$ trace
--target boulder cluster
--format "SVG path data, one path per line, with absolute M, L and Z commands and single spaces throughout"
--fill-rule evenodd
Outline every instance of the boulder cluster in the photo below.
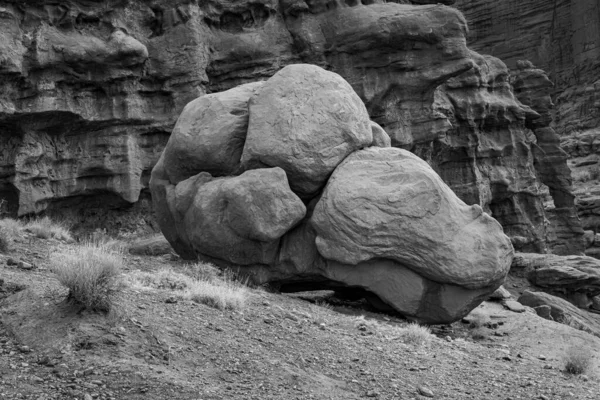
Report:
M 412 319 L 427 323 L 447 323 L 462 317 L 500 286 L 510 267 L 513 255 L 512 245 L 499 224 L 477 205 L 468 205 L 461 201 L 426 162 L 406 150 L 390 147 L 390 139 L 384 129 L 370 119 L 365 104 L 341 76 L 313 65 L 298 64 L 285 67 L 266 81 L 247 84 L 222 92 L 202 96 L 186 106 L 152 175 L 150 186 L 159 223 L 165 236 L 182 258 L 198 258 L 245 271 L 255 283 L 271 283 L 284 289 L 329 288 L 367 293 L 373 304 L 393 309 Z

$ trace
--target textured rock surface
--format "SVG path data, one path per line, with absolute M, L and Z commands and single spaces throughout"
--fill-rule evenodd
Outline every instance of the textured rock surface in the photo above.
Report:
M 490 0 L 458 0 L 455 4 L 465 15 L 470 25 L 469 43 L 476 50 L 501 58 L 513 69 L 519 60 L 529 60 L 542 69 L 548 71 L 558 90 L 557 103 L 558 113 L 557 123 L 559 135 L 597 127 L 600 115 L 597 104 L 597 88 L 600 54 L 600 6 L 596 0 L 528 0 L 521 2 L 501 2 Z
M 546 251 L 546 219 L 532 156 L 533 136 L 525 124 L 527 111 L 512 95 L 505 66 L 493 57 L 483 57 L 466 48 L 467 23 L 461 14 L 451 7 L 436 4 L 419 6 L 382 1 L 276 0 L 241 1 L 213 0 L 200 2 L 156 0 L 151 2 L 110 1 L 102 4 L 79 0 L 48 4 L 33 0 L 0 2 L 0 145 L 0 198 L 8 199 L 11 212 L 20 215 L 84 203 L 86 199 L 103 195 L 105 204 L 120 205 L 134 203 L 148 184 L 149 172 L 157 160 L 179 113 L 188 102 L 203 94 L 226 90 L 240 84 L 264 80 L 288 64 L 302 62 L 321 65 L 345 78 L 364 102 L 370 117 L 387 132 L 393 146 L 405 148 L 425 158 L 466 204 L 479 204 L 499 221 L 518 248 L 529 251 Z M 419 0 L 412 3 L 439 3 Z
M 600 260 L 591 257 L 581 256 L 562 256 L 547 254 L 539 254 L 517 253 L 512 261 L 511 274 L 524 275 L 534 285 L 550 293 L 563 297 L 582 309 L 589 309 L 593 303 L 593 297 L 600 295 Z
M 557 322 L 563 323 L 577 329 L 590 333 L 596 336 L 600 337 L 600 316 L 583 311 L 579 309 L 567 301 L 563 299 L 544 292 L 537 292 L 527 291 L 517 299 L 522 304 L 534 308 L 537 313 L 544 315 L 545 310 L 537 310 L 537 308 L 546 306 L 550 308 L 550 317 Z
M 311 221 L 317 233 L 316 242 L 318 252 L 327 259 L 353 265 L 375 258 L 386 258 L 407 266 L 422 276 L 441 283 L 458 282 L 468 288 L 477 288 L 491 281 L 501 281 L 510 267 L 504 264 L 512 252 L 512 248 L 497 222 L 483 212 L 478 205 L 468 206 L 458 199 L 427 163 L 410 153 L 399 149 L 370 148 L 351 154 L 333 173 L 314 211 Z
M 405 150 L 387 147 L 369 147 L 373 141 L 372 125 L 360 100 L 340 76 L 312 65 L 299 64 L 286 67 L 269 79 L 246 100 L 249 106 L 246 142 L 240 158 L 244 169 L 228 176 L 212 177 L 205 154 L 219 151 L 213 147 L 218 138 L 232 136 L 226 129 L 203 130 L 193 145 L 179 146 L 189 137 L 186 125 L 204 126 L 215 116 L 193 106 L 185 108 L 161 158 L 153 170 L 150 184 L 161 229 L 178 253 L 186 258 L 199 258 L 239 268 L 256 282 L 287 286 L 288 290 L 326 287 L 366 291 L 374 305 L 394 309 L 411 318 L 430 323 L 451 322 L 464 316 L 500 286 L 510 266 L 514 249 L 500 226 L 477 205 L 467 205 L 458 198 L 426 162 Z M 222 98 L 240 99 L 249 87 L 244 85 L 216 95 L 208 95 L 192 103 L 201 103 L 222 105 Z M 217 113 L 223 127 L 243 136 L 244 125 L 235 123 L 238 113 Z M 306 159 L 322 169 L 306 166 Z M 192 154 L 186 150 L 191 147 L 197 150 Z M 270 115 L 265 110 L 280 110 Z M 349 119 L 349 109 L 356 114 Z
M 337 165 L 352 152 L 371 144 L 373 139 L 369 116 L 363 103 L 348 83 L 338 75 L 310 65 L 300 64 L 287 67 L 266 82 L 249 104 L 250 119 L 242 159 L 243 168 L 282 167 L 289 177 L 292 189 L 300 196 L 306 198 L 313 197 L 323 186 Z
M 568 155 L 560 146 L 560 138 L 551 126 L 554 105 L 550 96 L 553 86 L 546 73 L 536 68 L 530 62 L 518 61 L 516 69 L 511 72 L 511 81 L 516 96 L 523 104 L 532 108 L 538 115 L 529 114 L 525 124 L 535 134 L 537 144 L 533 147 L 534 165 L 537 173 L 542 183 L 548 186 L 552 200 L 550 205 L 545 204 L 546 212 L 550 215 L 551 227 L 547 232 L 549 245 L 555 254 L 580 254 L 584 251 L 583 230 L 576 211 L 571 178 L 571 172 L 567 164 Z

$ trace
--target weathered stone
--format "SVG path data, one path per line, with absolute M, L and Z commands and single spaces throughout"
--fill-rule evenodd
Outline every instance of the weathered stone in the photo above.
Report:
M 169 243 L 162 234 L 158 234 L 151 237 L 146 238 L 136 241 L 130 245 L 129 250 L 130 253 L 136 255 L 146 255 L 155 256 L 167 254 L 171 253 L 173 249 Z
M 428 161 L 465 203 L 479 204 L 503 225 L 507 234 L 525 251 L 546 251 L 545 213 L 541 200 L 544 195 L 531 158 L 535 137 L 525 128 L 526 109 L 512 97 L 507 70 L 496 58 L 479 56 L 466 47 L 467 23 L 457 10 L 422 0 L 423 6 L 390 2 L 345 2 L 318 0 L 173 2 L 158 0 L 148 3 L 114 1 L 107 7 L 73 1 L 58 5 L 32 1 L 6 4 L 0 17 L 0 197 L 8 201 L 10 214 L 25 215 L 51 209 L 102 207 L 121 208 L 137 201 L 147 187 L 151 172 L 184 105 L 202 94 L 220 92 L 245 83 L 265 80 L 289 64 L 301 62 L 324 66 L 344 77 L 363 100 L 370 116 L 388 133 L 394 146 L 407 148 Z M 215 166 L 214 176 L 236 164 L 237 150 L 224 150 L 226 166 Z M 163 161 L 162 170 L 172 165 Z M 571 216 L 560 214 L 563 221 Z
M 182 257 L 196 257 L 238 269 L 256 283 L 269 283 L 287 291 L 321 288 L 356 291 L 377 307 L 397 311 L 412 319 L 427 323 L 451 322 L 465 315 L 493 292 L 502 282 L 510 266 L 513 250 L 500 225 L 476 205 L 468 206 L 459 199 L 426 162 L 409 152 L 398 148 L 372 146 L 374 125 L 367 119 L 363 125 L 366 130 L 365 141 L 359 145 L 341 110 L 357 106 L 358 97 L 349 95 L 323 101 L 324 91 L 313 90 L 327 76 L 329 81 L 351 92 L 351 88 L 340 83 L 341 77 L 312 66 L 301 65 L 287 67 L 266 82 L 250 100 L 248 134 L 241 162 L 247 170 L 239 176 L 214 177 L 204 170 L 211 167 L 202 152 L 183 152 L 185 164 L 201 166 L 188 170 L 171 165 L 172 170 L 182 172 L 169 175 L 165 166 L 167 153 L 171 164 L 178 162 L 177 145 L 185 131 L 176 129 L 152 174 L 151 186 L 161 227 L 165 236 Z M 273 116 L 265 114 L 274 102 L 265 93 L 275 93 L 278 110 L 293 110 L 292 120 L 307 121 L 314 113 L 316 103 L 320 108 L 318 114 L 332 118 L 322 118 L 323 127 L 310 130 L 300 123 L 274 135 L 259 135 L 269 127 Z M 276 144 L 265 146 L 280 137 L 290 138 L 283 141 L 293 148 L 295 138 L 301 138 L 303 157 L 282 157 L 288 149 Z M 209 115 L 199 110 L 186 116 L 202 127 Z M 317 140 L 332 133 L 335 146 L 342 154 L 323 147 L 329 140 Z M 308 90 L 293 97 L 294 77 Z M 285 168 L 251 168 L 272 164 L 266 160 L 274 160 Z M 312 197 L 305 206 L 292 188 L 305 198 Z M 257 155 L 260 148 L 260 158 L 246 157 L 246 151 Z M 283 112 L 278 114 L 284 123 L 288 115 Z M 239 126 L 231 123 L 229 130 L 237 130 Z M 384 141 L 386 133 L 380 131 L 379 138 Z M 253 126 L 263 128 L 252 133 Z M 226 129 L 220 135 L 231 136 Z
M 583 230 L 577 217 L 572 187 L 571 172 L 567 164 L 568 155 L 560 146 L 560 138 L 551 126 L 552 120 L 552 111 L 554 107 L 550 96 L 554 86 L 544 71 L 535 68 L 530 62 L 519 61 L 515 70 L 511 71 L 511 81 L 516 96 L 523 104 L 532 108 L 538 115 L 527 114 L 526 126 L 534 132 L 537 145 L 533 147 L 534 164 L 538 177 L 547 186 L 552 197 L 553 207 L 545 206 L 546 212 L 552 215 L 551 221 L 551 230 L 555 237 L 548 242 L 554 254 L 581 254 L 585 248 L 583 241 Z
M 590 230 L 586 230 L 585 232 L 584 230 L 584 238 L 583 236 L 584 244 L 586 249 L 594 245 L 596 236 L 595 232 Z
M 507 300 L 509 301 L 504 301 L 503 304 L 508 310 L 519 313 L 525 312 L 525 309 L 522 304 L 516 301 L 512 300 Z
M 518 302 L 524 305 L 534 308 L 544 306 L 550 307 L 550 314 L 553 320 L 570 326 L 577 329 L 590 333 L 596 336 L 600 337 L 600 315 L 590 313 L 581 310 L 565 300 L 547 293 L 539 292 L 526 291 L 519 297 Z
M 502 286 L 501 286 L 493 292 L 489 297 L 490 300 L 502 301 L 503 300 L 511 298 L 512 296 L 508 290 L 507 290 Z
M 544 289 L 568 296 L 572 296 L 576 293 L 582 293 L 589 297 L 593 297 L 600 294 L 600 261 L 594 258 L 582 256 L 562 256 L 547 254 L 539 254 L 517 253 L 512 261 L 511 273 L 522 273 L 533 284 Z
M 375 122 L 371 121 L 371 128 L 373 137 L 373 141 L 370 146 L 383 147 L 391 147 L 391 139 L 385 130 Z
M 292 190 L 303 198 L 313 197 L 323 188 L 329 176 L 340 162 L 354 151 L 370 145 L 373 140 L 369 116 L 363 103 L 348 83 L 338 75 L 312 65 L 297 64 L 285 67 L 265 83 L 257 94 L 251 99 L 249 107 L 250 117 L 247 136 L 242 156 L 242 162 L 245 168 L 280 167 L 287 173 Z
M 552 308 L 548 305 L 539 305 L 541 306 L 534 307 L 534 309 L 537 315 L 545 319 L 553 321 L 554 320 L 551 314 L 552 310 Z
M 306 208 L 297 196 L 289 189 L 287 177 L 281 168 L 271 168 L 248 171 L 237 177 L 229 177 L 211 180 L 200 185 L 192 184 L 189 189 L 182 188 L 186 180 L 177 185 L 174 202 L 178 215 L 183 215 L 182 220 L 178 221 L 186 232 L 191 246 L 196 253 L 243 265 L 256 263 L 267 264 L 274 262 L 277 252 L 280 238 L 303 218 L 306 212 Z M 156 210 L 160 212 L 169 212 L 169 210 Z
M 250 98 L 262 86 L 262 82 L 243 85 L 227 91 L 203 96 L 189 103 L 184 109 L 178 119 L 172 134 L 172 138 L 164 153 L 164 163 L 166 172 L 170 182 L 176 184 L 200 172 L 207 172 L 214 176 L 225 176 L 233 174 L 240 169 L 240 162 L 248 128 L 248 103 Z
M 498 224 L 477 206 L 467 206 L 444 184 L 427 163 L 410 153 L 401 149 L 372 147 L 352 154 L 334 172 L 317 205 L 311 220 L 317 232 L 316 242 L 319 253 L 327 259 L 353 265 L 376 258 L 384 258 L 394 260 L 424 277 L 440 283 L 455 283 L 467 288 L 480 288 L 494 282 L 500 283 L 510 267 L 508 263 L 512 257 L 512 247 Z

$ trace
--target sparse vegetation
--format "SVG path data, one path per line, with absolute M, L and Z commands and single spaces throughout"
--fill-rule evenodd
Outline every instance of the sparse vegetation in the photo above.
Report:
M 21 236 L 21 231 L 23 228 L 23 224 L 18 220 L 11 218 L 4 218 L 0 220 L 0 227 L 7 233 L 9 237 L 13 239 L 17 238 Z
M 123 265 L 122 254 L 101 244 L 93 243 L 85 243 L 72 249 L 55 252 L 51 256 L 52 270 L 63 285 L 69 289 L 69 298 L 89 309 L 103 311 L 110 311 L 113 297 L 118 289 L 117 281 Z
M 32 233 L 36 236 L 44 239 L 55 238 L 59 240 L 69 241 L 73 240 L 68 228 L 61 222 L 54 221 L 47 217 L 36 219 L 30 221 L 25 225 L 25 229 Z
M 22 225 L 21 225 L 20 221 L 10 218 L 4 218 L 0 220 L 0 252 L 5 253 L 10 250 L 11 244 L 16 238 L 20 237 Z
M 589 349 L 582 346 L 572 346 L 567 349 L 565 356 L 565 372 L 570 373 L 568 374 L 578 375 L 586 373 L 590 368 L 592 364 L 592 357 L 591 353 Z
M 416 323 L 410 323 L 408 325 L 396 328 L 399 335 L 403 342 L 407 344 L 411 344 L 417 346 L 424 346 L 429 344 L 434 336 L 431 331 L 429 327 L 420 325 Z
M 139 288 L 150 288 L 164 290 L 173 290 L 179 292 L 178 297 L 207 305 L 219 309 L 240 309 L 244 307 L 248 294 L 248 287 L 234 280 L 229 273 L 219 278 L 217 269 L 212 264 L 204 263 L 196 263 L 179 272 L 169 269 L 163 269 L 156 272 L 146 272 L 136 271 L 128 276 L 128 281 L 131 286 Z
M 130 286 L 140 289 L 148 289 L 171 290 L 182 291 L 192 286 L 194 282 L 194 279 L 188 275 L 181 272 L 177 272 L 169 268 L 165 268 L 158 271 L 149 272 L 141 271 L 135 271 L 129 274 L 126 279 Z
M 218 309 L 229 309 L 236 310 L 244 307 L 248 294 L 248 289 L 239 283 L 229 279 L 224 280 L 218 280 L 211 282 L 202 280 L 194 282 L 193 286 L 186 290 L 183 297 L 193 301 L 211 306 Z

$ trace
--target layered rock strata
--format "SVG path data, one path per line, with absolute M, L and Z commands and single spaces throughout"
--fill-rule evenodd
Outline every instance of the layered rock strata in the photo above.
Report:
M 48 4 L 32 1 L 0 1 L 0 86 L 0 198 L 7 199 L 10 213 L 21 215 L 85 203 L 86 199 L 103 196 L 103 204 L 118 206 L 134 203 L 148 184 L 149 175 L 184 105 L 202 94 L 222 91 L 246 83 L 266 80 L 287 64 L 299 62 L 317 64 L 344 76 L 364 103 L 371 119 L 388 133 L 377 137 L 422 156 L 467 204 L 479 204 L 501 223 L 517 248 L 529 251 L 547 251 L 546 215 L 533 159 L 534 136 L 525 125 L 530 110 L 515 99 L 509 85 L 507 68 L 497 58 L 481 56 L 466 48 L 467 24 L 460 12 L 444 5 L 397 4 L 412 2 L 303 0 L 216 1 L 195 2 L 158 0 L 139 2 L 112 0 L 101 7 L 82 0 Z M 309 193 L 317 181 L 302 183 Z
M 412 319 L 428 323 L 450 322 L 462 317 L 500 286 L 509 268 L 513 250 L 500 225 L 477 205 L 468 206 L 457 197 L 427 163 L 407 151 L 389 147 L 380 127 L 370 120 L 365 106 L 349 84 L 338 75 L 308 64 L 286 66 L 264 83 L 246 85 L 196 99 L 185 108 L 159 161 L 153 170 L 150 184 L 161 229 L 176 251 L 185 258 L 198 258 L 237 268 L 257 283 L 271 283 L 288 290 L 327 288 L 365 291 L 376 305 L 394 309 Z M 219 159 L 206 158 L 205 154 L 220 154 L 224 149 L 231 163 L 223 168 Z M 221 129 L 214 129 L 214 120 L 222 122 Z M 220 141 L 235 136 L 237 141 Z M 246 100 L 248 107 L 239 106 Z

